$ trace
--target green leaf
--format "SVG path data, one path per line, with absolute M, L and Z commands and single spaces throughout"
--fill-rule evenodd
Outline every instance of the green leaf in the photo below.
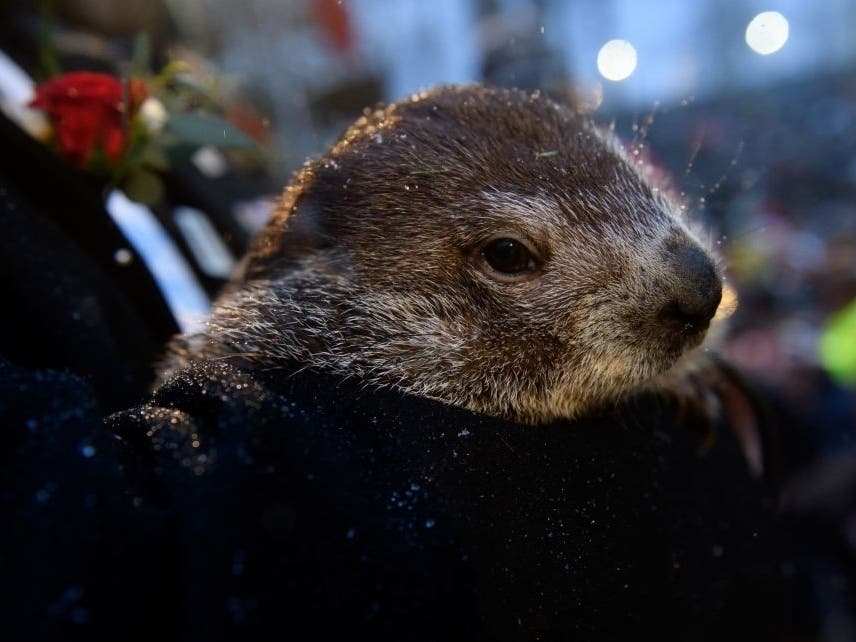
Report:
M 147 168 L 160 171 L 165 171 L 169 169 L 169 161 L 162 149 L 150 144 L 140 150 L 140 151 L 134 158 L 134 162 Z
M 191 69 L 189 64 L 184 61 L 178 60 L 171 60 L 164 66 L 154 81 L 162 83 L 172 80 L 177 74 L 188 73 Z
M 832 316 L 826 324 L 819 341 L 819 357 L 822 365 L 834 380 L 843 385 L 856 386 L 856 299 L 844 308 Z
M 163 141 L 166 145 L 164 151 L 169 164 L 172 166 L 190 161 L 195 153 L 200 147 L 197 145 L 171 139 L 164 139 Z
M 208 98 L 211 91 L 209 84 L 195 77 L 186 71 L 178 71 L 171 76 L 170 81 L 176 90 L 201 98 Z
M 62 71 L 54 40 L 55 21 L 56 11 L 54 0 L 41 0 L 40 7 L 39 50 L 38 49 L 39 71 L 44 80 L 59 75 Z
M 200 146 L 208 145 L 222 148 L 237 149 L 257 149 L 257 144 L 250 137 L 233 127 L 223 119 L 213 116 L 197 114 L 180 114 L 170 117 L 166 124 L 166 130 L 182 141 Z
M 156 204 L 161 201 L 164 195 L 164 186 L 162 181 L 159 176 L 151 172 L 141 168 L 133 168 L 120 186 L 122 190 L 129 199 L 151 206 Z

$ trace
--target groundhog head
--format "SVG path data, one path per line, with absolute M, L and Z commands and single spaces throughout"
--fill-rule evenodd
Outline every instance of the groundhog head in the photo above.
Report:
M 609 135 L 572 109 L 535 94 L 473 86 L 436 89 L 362 116 L 326 155 L 307 164 L 286 191 L 281 207 L 254 246 L 241 278 L 217 308 L 208 333 L 209 344 L 267 366 L 299 364 L 356 377 L 528 424 L 577 416 L 616 401 L 670 368 L 681 355 L 700 344 L 721 298 L 721 278 L 713 260 L 681 219 L 678 207 L 646 179 L 644 169 Z

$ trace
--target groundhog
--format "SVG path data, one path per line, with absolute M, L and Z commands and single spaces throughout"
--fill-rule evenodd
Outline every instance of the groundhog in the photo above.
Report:
M 286 190 L 274 216 L 255 242 L 239 273 L 217 303 L 203 332 L 176 340 L 169 370 L 196 359 L 228 358 L 251 368 L 292 372 L 303 367 L 336 373 L 522 423 L 534 424 L 596 412 L 659 380 L 673 387 L 682 377 L 665 374 L 684 355 L 701 344 L 722 296 L 722 277 L 716 261 L 682 217 L 680 207 L 646 177 L 646 170 L 611 134 L 574 109 L 535 93 L 475 86 L 438 88 L 373 111 L 367 109 L 325 156 L 307 162 Z

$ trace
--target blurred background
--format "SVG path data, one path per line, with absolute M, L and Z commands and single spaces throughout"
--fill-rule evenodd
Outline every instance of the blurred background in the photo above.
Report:
M 323 152 L 365 108 L 440 83 L 481 82 L 541 91 L 582 106 L 597 121 L 613 125 L 635 155 L 659 168 L 691 219 L 707 231 L 723 259 L 737 302 L 722 351 L 781 406 L 790 425 L 785 469 L 806 471 L 799 483 L 808 506 L 813 498 L 851 492 L 856 480 L 856 99 L 856 0 L 431 0 L 53 0 L 41 2 L 8 0 L 0 1 L 0 105 L 3 117 L 38 139 L 41 124 L 28 106 L 36 84 L 58 73 L 86 69 L 127 77 L 139 70 L 141 56 L 153 72 L 181 60 L 177 83 L 204 89 L 220 117 L 244 137 L 230 149 L 199 134 L 193 151 L 155 169 L 163 186 L 145 207 L 113 191 L 105 208 L 129 243 L 110 252 L 111 260 L 123 267 L 139 255 L 150 269 L 180 328 L 198 323 L 254 233 L 264 223 L 281 189 L 306 158 Z M 846 580 L 856 570 L 856 512 L 847 510 L 832 519 L 835 542 L 847 549 L 835 564 L 819 556 L 816 586 L 829 639 L 856 639 L 856 625 L 845 607 L 853 597 Z M 165 323 L 157 330 L 167 336 L 176 326 Z M 7 161 L 18 147 L 3 143 Z M 10 176 L 17 168 L 12 161 L 4 170 Z

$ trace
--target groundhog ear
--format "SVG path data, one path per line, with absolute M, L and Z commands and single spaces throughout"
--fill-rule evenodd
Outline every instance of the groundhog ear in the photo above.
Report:
M 270 277 L 274 270 L 296 265 L 301 259 L 333 244 L 332 237 L 325 228 L 321 204 L 316 200 L 303 195 L 293 205 L 280 208 L 254 242 L 245 262 L 239 280 Z
M 323 212 L 323 206 L 319 199 L 308 195 L 300 198 L 284 223 L 285 229 L 283 251 L 296 257 L 301 256 L 311 251 L 328 247 L 333 243 L 332 236 L 326 228 Z

